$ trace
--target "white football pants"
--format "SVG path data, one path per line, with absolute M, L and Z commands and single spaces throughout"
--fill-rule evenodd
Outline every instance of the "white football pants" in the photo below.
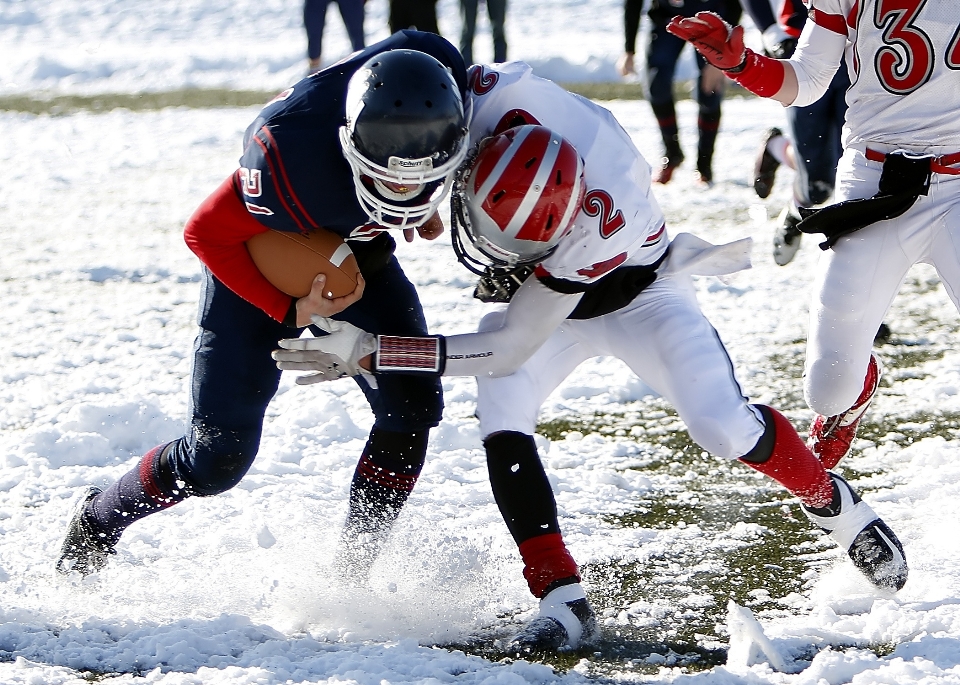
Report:
M 730 459 L 741 457 L 754 447 L 765 430 L 761 416 L 743 396 L 729 357 L 714 328 L 700 310 L 689 276 L 671 276 L 657 279 L 627 307 L 596 319 L 565 321 L 538 350 L 515 373 L 501 378 L 478 377 L 478 413 L 483 438 L 501 430 L 533 435 L 540 406 L 550 393 L 582 362 L 595 356 L 614 356 L 624 361 L 646 384 L 672 404 L 687 427 L 693 440 L 711 454 Z M 486 315 L 480 323 L 480 331 L 496 329 L 502 321 L 502 310 Z
M 807 403 L 817 413 L 830 416 L 844 411 L 853 405 L 861 391 L 875 335 L 910 268 L 919 262 L 931 264 L 937 271 L 951 300 L 960 308 L 960 176 L 934 173 L 928 196 L 921 196 L 909 211 L 897 218 L 873 224 L 842 238 L 820 257 L 811 304 L 805 367 L 804 392 Z M 882 163 L 867 160 L 859 150 L 847 149 L 838 167 L 837 201 L 870 197 L 877 192 Z M 890 146 L 870 145 L 882 153 L 891 151 Z

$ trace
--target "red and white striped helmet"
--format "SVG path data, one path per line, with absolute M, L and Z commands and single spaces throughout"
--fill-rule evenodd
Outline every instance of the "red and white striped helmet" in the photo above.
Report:
M 572 226 L 580 208 L 585 190 L 582 161 L 574 146 L 558 134 L 543 126 L 525 125 L 512 128 L 484 140 L 455 187 L 455 205 L 459 205 L 460 211 L 454 211 L 455 230 L 461 228 L 472 246 L 499 267 L 535 263 L 546 258 Z

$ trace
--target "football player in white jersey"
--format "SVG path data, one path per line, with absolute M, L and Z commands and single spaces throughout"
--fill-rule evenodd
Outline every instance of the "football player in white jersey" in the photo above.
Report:
M 826 234 L 814 289 L 804 375 L 805 400 L 817 414 L 811 427 L 810 445 L 829 469 L 847 454 L 861 418 L 878 387 L 881 368 L 872 351 L 873 337 L 913 263 L 933 264 L 954 304 L 960 309 L 960 125 L 960 14 L 955 3 L 902 0 L 809 0 L 809 16 L 792 59 L 776 60 L 743 48 L 742 29 L 729 27 L 717 14 L 704 13 L 675 23 L 669 30 L 693 43 L 705 58 L 750 91 L 788 105 L 805 106 L 820 98 L 844 57 L 851 81 L 843 138 L 844 152 L 838 167 L 837 204 L 811 213 L 797 226 L 801 231 Z
M 720 458 L 737 459 L 780 482 L 801 500 L 805 512 L 846 550 L 855 564 L 877 586 L 896 591 L 906 582 L 907 568 L 898 539 L 842 479 L 826 471 L 784 416 L 770 407 L 749 404 L 736 379 L 727 351 L 697 303 L 690 274 L 725 274 L 749 266 L 749 240 L 715 247 L 687 233 L 668 240 L 663 215 L 651 191 L 650 167 L 608 110 L 533 75 L 526 64 L 510 63 L 491 68 L 474 66 L 471 75 L 473 153 L 458 172 L 451 200 L 453 243 L 461 262 L 480 273 L 491 291 L 512 281 L 520 286 L 500 289 L 507 306 L 484 317 L 476 334 L 424 337 L 374 336 L 344 322 L 318 318 L 316 323 L 331 334 L 313 339 L 283 341 L 274 355 L 281 369 L 314 371 L 296 381 L 304 384 L 360 374 L 417 373 L 478 377 L 478 414 L 495 499 L 525 563 L 524 574 L 541 612 L 512 642 L 517 650 L 566 649 L 591 642 L 599 635 L 595 618 L 580 582 L 577 565 L 564 545 L 557 519 L 556 502 L 533 441 L 538 411 L 545 398 L 583 361 L 600 355 L 616 356 L 675 407 L 695 442 Z

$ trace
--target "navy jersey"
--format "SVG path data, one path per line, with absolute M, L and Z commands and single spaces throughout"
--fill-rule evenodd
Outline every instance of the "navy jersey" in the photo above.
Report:
M 344 102 L 348 83 L 353 74 L 373 55 L 392 49 L 412 49 L 431 55 L 448 67 L 466 100 L 466 68 L 459 51 L 450 43 L 436 34 L 413 31 L 402 31 L 300 81 L 267 104 L 246 131 L 238 178 L 246 208 L 259 222 L 271 229 L 301 232 L 318 227 L 326 228 L 345 238 L 370 221 L 355 196 L 351 170 L 341 151 L 338 129 L 345 124 Z

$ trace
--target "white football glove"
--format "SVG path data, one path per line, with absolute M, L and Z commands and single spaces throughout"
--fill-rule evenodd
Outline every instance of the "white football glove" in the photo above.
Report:
M 313 324 L 330 334 L 322 337 L 284 339 L 279 342 L 281 349 L 273 351 L 272 355 L 280 370 L 313 371 L 296 379 L 296 384 L 305 385 L 362 375 L 372 387 L 377 388 L 375 376 L 359 365 L 359 360 L 375 352 L 377 348 L 376 336 L 349 323 L 312 315 Z

